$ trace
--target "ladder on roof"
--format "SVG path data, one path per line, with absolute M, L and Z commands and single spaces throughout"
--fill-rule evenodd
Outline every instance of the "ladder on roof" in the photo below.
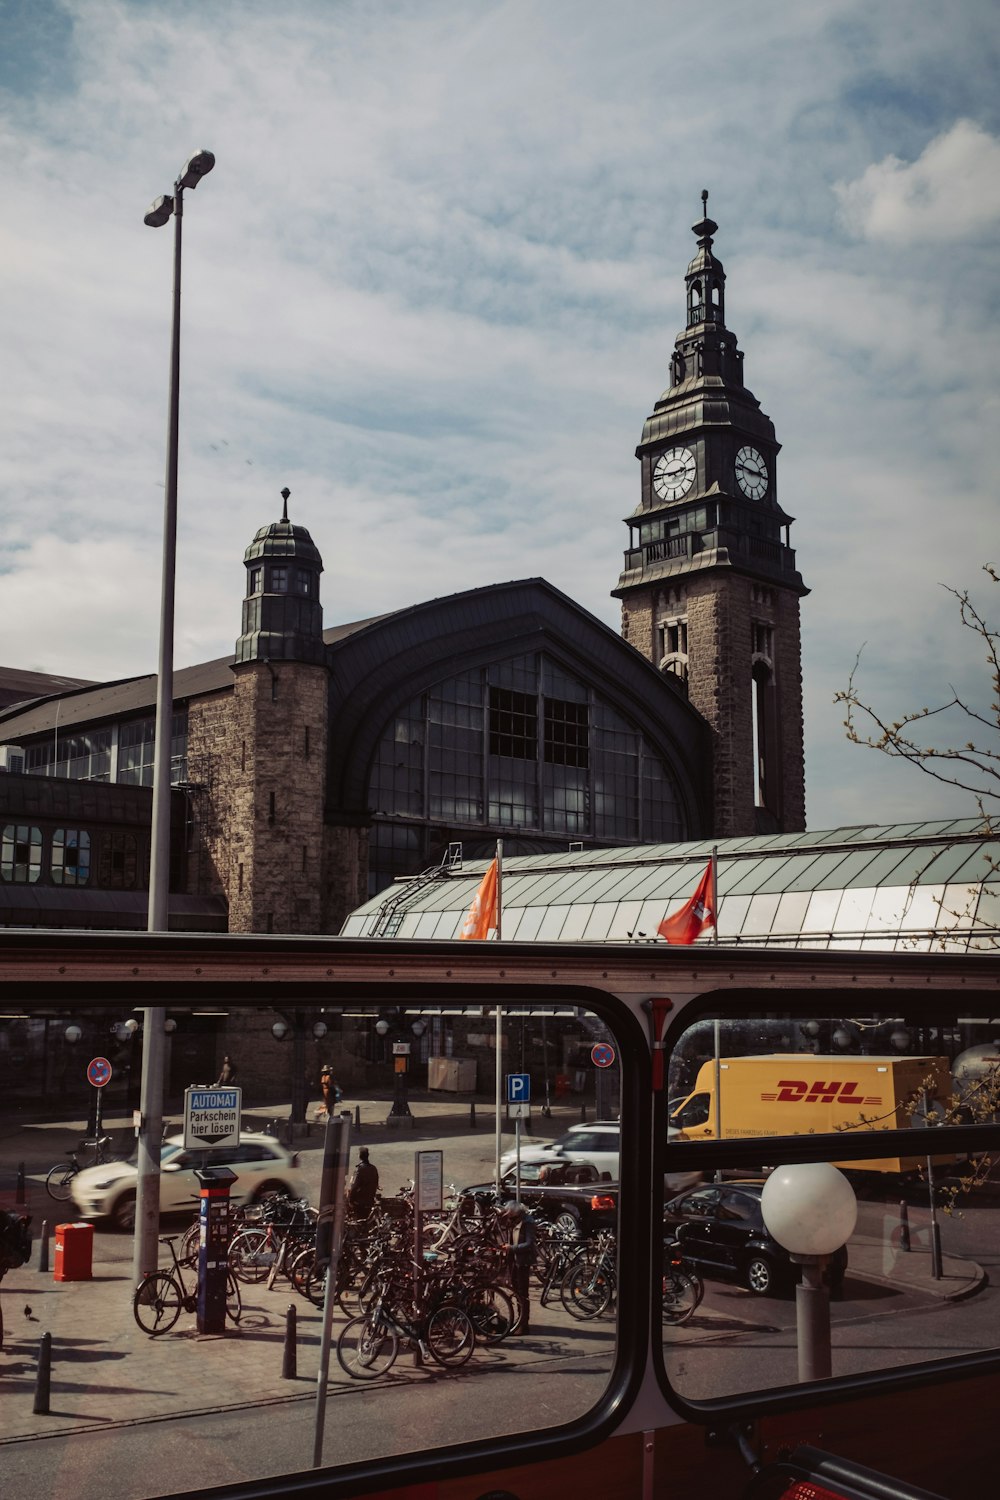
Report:
M 370 937 L 394 938 L 398 933 L 407 909 L 427 885 L 453 872 L 462 868 L 462 843 L 449 843 L 440 864 L 428 868 L 413 878 L 401 883 L 398 889 L 393 890 L 376 912 L 371 927 L 366 935 Z

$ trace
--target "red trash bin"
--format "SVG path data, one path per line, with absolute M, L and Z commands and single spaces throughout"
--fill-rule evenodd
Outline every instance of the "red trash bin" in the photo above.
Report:
M 59 1281 L 72 1281 L 92 1279 L 92 1269 L 94 1226 L 90 1223 L 80 1223 L 57 1224 L 55 1231 L 54 1280 Z

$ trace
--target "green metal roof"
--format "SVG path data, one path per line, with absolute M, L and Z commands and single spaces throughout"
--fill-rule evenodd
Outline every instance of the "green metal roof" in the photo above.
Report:
M 720 943 L 821 948 L 959 950 L 1000 947 L 1000 840 L 985 833 L 979 818 L 719 840 L 717 851 Z M 518 940 L 606 942 L 656 941 L 657 923 L 687 900 L 712 852 L 710 840 L 680 844 L 635 846 L 512 857 L 503 861 L 503 937 Z M 397 883 L 353 912 L 342 928 L 344 936 L 455 939 L 488 861 L 479 860 Z

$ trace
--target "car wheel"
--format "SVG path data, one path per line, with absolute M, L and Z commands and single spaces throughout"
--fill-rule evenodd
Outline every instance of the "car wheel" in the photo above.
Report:
M 570 1210 L 562 1210 L 554 1220 L 555 1226 L 565 1237 L 580 1238 L 580 1225 L 575 1215 Z
M 132 1233 L 135 1227 L 136 1205 L 136 1195 L 133 1190 L 120 1196 L 115 1202 L 111 1210 L 111 1218 L 116 1228 L 124 1232 Z
M 288 1195 L 288 1190 L 285 1184 L 279 1181 L 268 1180 L 253 1189 L 248 1200 L 253 1203 L 258 1203 L 264 1198 L 271 1195 Z
M 748 1288 L 753 1295 L 764 1296 L 773 1294 L 775 1286 L 775 1268 L 773 1262 L 764 1255 L 754 1255 L 748 1262 L 745 1269 L 745 1281 Z

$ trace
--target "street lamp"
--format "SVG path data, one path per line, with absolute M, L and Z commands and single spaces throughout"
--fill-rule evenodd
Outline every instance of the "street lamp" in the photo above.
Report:
M 394 1072 L 394 1094 L 392 1106 L 385 1124 L 391 1128 L 398 1126 L 402 1119 L 408 1119 L 413 1129 L 416 1121 L 409 1107 L 407 1093 L 411 1048 L 411 1043 L 405 1037 L 405 1025 L 403 1016 L 398 1013 L 392 1019 L 380 1018 L 375 1025 L 376 1033 L 384 1039 L 392 1030 L 397 1034 L 392 1044 Z M 411 1025 L 410 1030 L 418 1042 L 426 1030 L 426 1023 L 418 1017 Z
M 761 1194 L 761 1211 L 766 1229 L 789 1252 L 793 1262 L 801 1265 L 801 1280 L 796 1289 L 798 1378 L 802 1382 L 828 1378 L 832 1370 L 829 1296 L 821 1275 L 830 1255 L 843 1246 L 853 1233 L 857 1220 L 857 1200 L 848 1179 L 829 1162 L 778 1167 L 767 1179 Z
M 175 183 L 173 195 L 160 195 L 143 218 L 149 227 L 162 227 L 172 215 L 175 222 L 173 265 L 172 319 L 162 560 L 160 631 L 155 726 L 150 869 L 147 930 L 167 932 L 169 925 L 171 738 L 173 703 L 173 663 L 179 410 L 181 263 L 184 190 L 194 187 L 215 165 L 214 153 L 202 149 L 189 159 Z M 136 1213 L 133 1270 L 135 1284 L 158 1265 L 160 1143 L 163 1129 L 164 1007 L 148 1007 L 145 1012 L 145 1043 L 142 1066 L 140 1127 L 138 1133 Z

